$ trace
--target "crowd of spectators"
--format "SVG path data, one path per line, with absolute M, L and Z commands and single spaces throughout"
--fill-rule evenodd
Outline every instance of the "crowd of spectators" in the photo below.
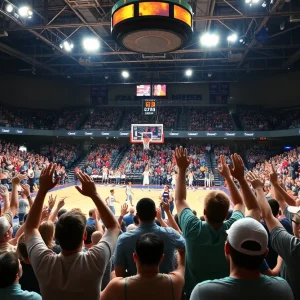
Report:
M 164 124 L 164 129 L 167 130 L 175 129 L 176 124 L 177 112 L 177 108 L 171 107 L 159 107 L 157 111 L 157 116 L 146 116 L 141 113 L 141 110 L 133 109 L 127 110 L 125 113 L 124 119 L 123 120 L 123 124 L 121 125 L 121 129 L 126 130 L 130 129 L 132 124 Z
M 115 108 L 113 108 L 91 109 L 90 112 L 89 116 L 87 120 L 83 126 L 83 129 L 87 129 L 106 130 L 111 130 L 115 129 L 116 126 L 122 112 L 122 109 L 113 107 Z
M 0 126 L 7 127 L 25 128 L 32 129 L 53 130 L 64 129 L 71 130 L 76 129 L 80 121 L 86 110 L 82 110 L 72 109 L 62 111 L 40 110 L 31 110 L 25 109 L 9 108 L 0 106 Z
M 31 191 L 37 189 L 41 172 L 44 168 L 48 166 L 50 162 L 54 162 L 58 164 L 55 171 L 55 176 L 60 178 L 59 184 L 64 184 L 67 179 L 67 168 L 71 166 L 75 162 L 78 157 L 79 147 L 70 144 L 64 143 L 45 145 L 36 151 L 29 151 L 23 147 L 0 139 L 0 176 L 1 184 L 5 186 L 9 189 L 11 188 L 11 179 L 17 174 L 25 174 L 28 178 L 28 182 Z
M 225 156 L 221 155 L 218 171 L 228 184 L 230 197 L 221 191 L 208 191 L 203 203 L 203 215 L 199 218 L 196 211 L 192 210 L 186 190 L 186 175 L 190 166 L 190 155 L 197 160 L 198 153 L 206 153 L 207 147 L 190 146 L 187 155 L 182 148 L 176 148 L 171 164 L 176 169 L 178 174 L 174 201 L 165 188 L 160 206 L 156 208 L 155 202 L 149 198 L 138 199 L 136 206 L 130 209 L 126 203 L 122 204 L 120 216 L 116 218 L 112 211 L 98 193 L 95 184 L 89 176 L 79 172 L 78 177 L 81 183 L 76 189 L 82 195 L 90 198 L 93 203 L 88 218 L 78 209 L 64 209 L 64 198 L 58 201 L 50 195 L 46 208 L 45 199 L 47 192 L 55 187 L 60 179 L 53 179 L 56 166 L 50 163 L 40 177 L 40 188 L 34 200 L 30 196 L 27 187 L 21 184 L 26 175 L 20 174 L 13 178 L 11 195 L 1 185 L 0 193 L 4 201 L 0 219 L 0 298 L 4 300 L 11 299 L 92 299 L 112 300 L 119 299 L 169 300 L 180 299 L 200 300 L 259 299 L 285 300 L 300 299 L 300 288 L 298 283 L 300 222 L 299 203 L 281 186 L 285 175 L 296 182 L 299 178 L 299 148 L 272 158 L 264 167 L 275 199 L 267 200 L 264 190 L 265 182 L 256 171 L 246 173 L 242 158 L 235 153 L 232 158 L 232 169 L 227 166 Z M 20 209 L 18 197 L 19 187 L 28 199 L 28 211 L 24 217 L 24 223 L 13 233 L 12 220 Z M 173 215 L 170 209 L 171 203 L 175 203 L 177 215 Z M 159 147 L 154 150 L 158 156 L 164 153 Z M 109 200 L 111 205 L 114 200 L 113 189 Z M 175 149 L 167 145 L 167 152 Z M 163 210 L 168 218 L 162 217 Z M 279 209 L 283 215 L 279 217 Z
M 234 129 L 234 126 L 232 118 L 227 108 L 219 107 L 193 107 L 190 109 L 189 124 L 189 130 L 206 131 L 229 131 Z
M 258 108 L 254 109 L 249 108 L 239 109 L 239 116 L 243 126 L 244 130 L 259 131 L 275 130 L 279 130 L 297 128 L 300 126 L 300 108 L 275 109 L 270 109 Z

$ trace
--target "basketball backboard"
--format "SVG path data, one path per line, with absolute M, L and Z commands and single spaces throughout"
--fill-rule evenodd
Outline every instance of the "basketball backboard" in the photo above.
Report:
M 146 136 L 146 138 L 150 138 L 152 144 L 153 143 L 163 143 L 164 141 L 163 126 L 163 124 L 132 124 L 131 127 L 130 142 L 133 143 L 143 143 L 143 140 Z

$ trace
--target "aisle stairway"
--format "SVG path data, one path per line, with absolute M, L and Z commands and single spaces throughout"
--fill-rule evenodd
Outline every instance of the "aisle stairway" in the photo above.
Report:
M 187 130 L 189 125 L 188 117 L 190 112 L 190 108 L 188 107 L 183 107 L 179 110 L 178 111 L 177 128 L 179 130 Z
M 215 186 L 222 186 L 224 181 L 223 180 L 223 179 L 216 170 L 217 166 L 217 161 L 216 163 L 215 156 L 213 150 L 211 150 L 209 154 L 208 154 L 211 166 L 214 176 L 215 182 Z

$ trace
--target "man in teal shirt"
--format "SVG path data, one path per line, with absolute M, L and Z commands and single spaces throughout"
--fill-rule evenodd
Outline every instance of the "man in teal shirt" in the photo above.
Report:
M 187 155 L 186 149 L 180 148 L 175 150 L 175 157 L 179 169 L 175 195 L 175 201 L 180 224 L 186 244 L 185 292 L 189 298 L 194 287 L 200 282 L 207 280 L 225 277 L 229 275 L 229 264 L 225 258 L 224 247 L 227 236 L 226 232 L 234 222 L 244 217 L 244 213 L 245 209 L 243 199 L 251 216 L 260 216 L 260 210 L 257 201 L 244 177 L 244 165 L 242 159 L 236 153 L 231 159 L 233 163 L 233 168 L 227 165 L 225 157 L 221 155 L 221 166 L 218 172 L 226 179 L 230 193 L 233 206 L 233 214 L 229 220 L 225 221 L 230 205 L 230 199 L 225 193 L 217 191 L 211 191 L 204 200 L 204 213 L 205 221 L 199 220 L 192 212 L 186 200 L 186 187 L 185 178 L 186 170 L 190 163 L 190 159 Z M 242 191 L 241 195 L 232 179 L 232 175 L 238 180 Z
M 15 252 L 4 252 L 0 254 L 0 299 L 3 300 L 42 300 L 42 297 L 38 294 L 34 292 L 23 291 L 19 282 L 20 277 L 21 279 L 22 273 L 22 267 Z
M 234 223 L 228 231 L 228 239 L 225 246 L 225 254 L 230 263 L 230 277 L 202 282 L 195 287 L 191 295 L 190 300 L 237 300 L 241 299 L 248 300 L 264 300 L 266 299 L 279 300 L 283 299 L 290 300 L 294 299 L 292 291 L 288 283 L 280 277 L 269 277 L 260 274 L 260 267 L 264 259 L 268 252 L 268 234 L 260 222 L 252 218 L 244 218 Z

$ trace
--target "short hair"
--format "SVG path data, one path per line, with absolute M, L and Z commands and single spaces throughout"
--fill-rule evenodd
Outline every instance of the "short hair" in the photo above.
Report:
M 18 274 L 19 270 L 19 263 L 17 255 L 15 252 L 4 252 L 0 253 L 0 288 L 5 288 L 13 284 L 16 279 L 16 275 Z
M 139 200 L 136 206 L 138 216 L 141 221 L 146 222 L 153 222 L 156 216 L 156 210 L 155 203 L 152 199 L 148 198 L 143 198 Z
M 114 192 L 114 189 L 112 189 L 111 188 L 110 193 Z
M 164 252 L 164 245 L 163 241 L 161 237 L 153 233 L 147 233 L 142 235 L 137 239 L 135 249 L 136 254 L 140 263 L 144 265 L 148 265 L 150 266 L 154 265 L 158 265 L 161 259 Z
M 234 264 L 238 267 L 241 268 L 249 270 L 259 270 L 263 261 L 265 257 L 265 254 L 257 256 L 249 255 L 244 254 L 235 250 L 228 242 L 230 249 L 230 255 Z M 257 242 L 253 241 L 245 241 L 242 245 L 244 249 L 253 250 L 257 250 L 261 247 L 260 246 Z
M 137 216 L 136 215 L 133 217 L 133 221 L 135 225 L 139 225 L 139 220 Z
M 103 235 L 102 234 L 100 231 L 95 231 L 92 233 L 91 240 L 94 245 L 98 243 L 99 243 L 99 242 L 101 239 Z
M 196 210 L 192 210 L 192 212 L 196 217 L 197 215 L 197 211 Z
M 94 209 L 90 209 L 92 210 L 89 210 L 89 216 L 91 217 L 93 215 L 94 211 Z
M 206 214 L 206 217 L 209 222 L 215 223 L 219 223 L 223 222 L 226 218 L 230 206 L 230 202 L 229 198 L 224 192 L 218 191 L 210 191 L 212 192 L 208 193 L 204 200 L 204 206 Z
M 42 238 L 47 247 L 51 249 L 53 248 L 54 244 L 53 240 L 54 234 L 55 229 L 54 224 L 52 221 L 45 221 L 40 224 L 39 231 Z
M 278 201 L 274 199 L 269 199 L 268 202 L 271 208 L 273 216 L 276 217 L 277 217 L 277 216 L 279 212 L 280 207 Z
M 199 219 L 204 222 L 205 221 L 205 217 L 204 216 L 200 216 L 200 218 Z
M 92 235 L 96 230 L 95 226 L 89 225 L 87 225 L 86 228 L 87 236 L 86 234 L 86 239 L 84 240 L 84 244 L 88 244 L 87 245 L 92 243 L 92 240 L 91 239 Z
M 68 251 L 77 250 L 81 246 L 86 226 L 86 219 L 84 214 L 80 210 L 76 209 L 72 209 L 72 210 L 63 214 L 59 219 L 56 226 L 55 234 L 55 238 L 63 250 L 70 250 Z
M 19 256 L 23 259 L 29 259 L 29 257 L 25 241 L 25 235 L 23 234 L 19 237 L 17 247 L 17 252 Z
M 57 216 L 58 216 L 58 220 L 61 216 L 61 215 L 67 212 L 67 209 L 63 209 L 65 208 L 59 210 Z

